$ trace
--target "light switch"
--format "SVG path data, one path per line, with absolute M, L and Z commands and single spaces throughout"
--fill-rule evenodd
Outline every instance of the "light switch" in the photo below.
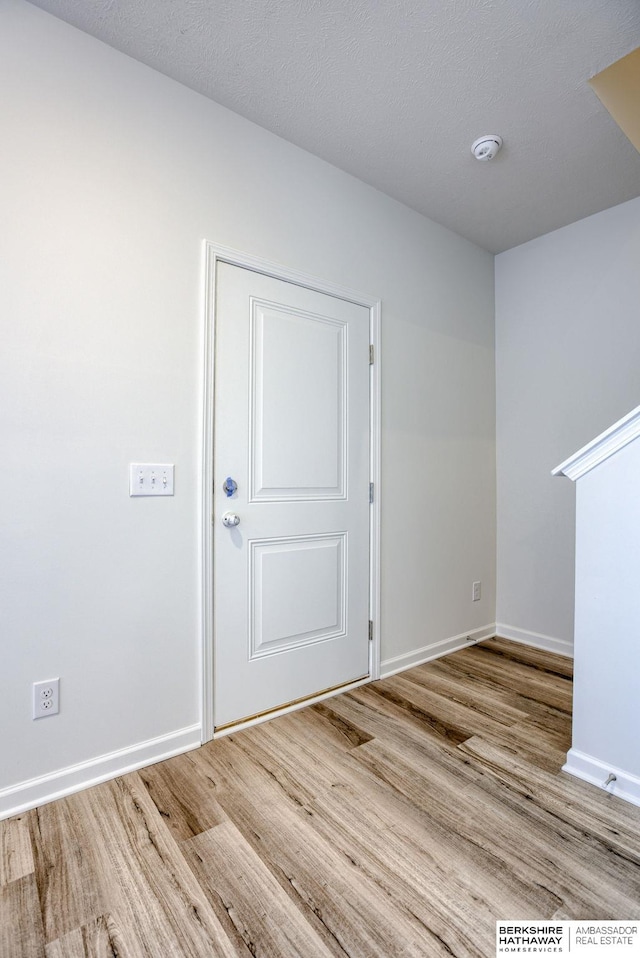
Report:
M 172 496 L 174 492 L 174 464 L 163 464 L 131 463 L 130 468 L 130 488 L 129 493 L 130 497 L 149 496 Z

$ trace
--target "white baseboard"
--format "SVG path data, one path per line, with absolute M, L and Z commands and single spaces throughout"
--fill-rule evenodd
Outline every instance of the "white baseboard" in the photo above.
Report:
M 573 656 L 573 642 L 518 628 L 501 623 L 497 623 L 495 627 L 495 634 L 503 638 L 572 658 Z
M 600 760 L 572 748 L 567 754 L 567 761 L 563 767 L 564 771 L 580 779 L 597 786 L 607 792 L 635 805 L 640 806 L 640 778 L 616 767 L 605 764 Z M 605 789 L 604 784 L 611 773 L 617 778 Z
M 496 624 L 492 623 L 483 627 L 460 634 L 407 653 L 381 661 L 380 678 L 385 678 L 405 670 L 438 658 L 445 655 L 494 636 L 496 632 Z
M 0 820 L 18 814 L 121 775 L 201 746 L 201 728 L 198 724 L 75 765 L 23 782 L 0 791 Z

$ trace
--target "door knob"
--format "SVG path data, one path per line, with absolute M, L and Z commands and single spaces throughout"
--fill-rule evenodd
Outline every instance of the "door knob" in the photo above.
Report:
M 236 514 L 229 512 L 225 512 L 222 517 L 222 522 L 225 527 L 230 528 L 237 526 L 240 522 L 240 517 Z

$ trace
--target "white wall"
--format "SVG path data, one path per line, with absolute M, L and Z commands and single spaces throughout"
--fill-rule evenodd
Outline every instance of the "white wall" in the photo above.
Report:
M 77 773 L 74 783 L 122 766 L 124 748 L 133 762 L 198 739 L 199 708 L 200 592 L 198 573 L 202 328 L 202 242 L 206 238 L 383 298 L 383 659 L 393 659 L 493 622 L 495 519 L 493 257 L 347 175 L 19 0 L 3 0 L 0 28 L 2 230 L 0 234 L 2 343 L 0 380 L 2 543 L 0 557 L 2 660 L 0 707 L 0 790 L 51 772 L 51 782 L 0 796 L 0 811 L 72 782 L 57 770 L 99 759 Z M 171 500 L 128 499 L 127 468 L 129 461 L 176 462 L 176 496 Z M 30 721 L 31 682 L 60 675 L 62 710 L 56 718 Z M 473 579 L 483 580 L 483 600 L 470 603 Z M 396 522 L 397 505 L 407 507 L 407 520 Z
M 640 199 L 636 199 L 496 256 L 496 322 L 498 535 L 497 618 L 503 633 L 570 651 L 573 635 L 575 526 L 575 490 L 571 483 L 551 476 L 551 469 L 638 404 L 640 396 L 640 323 L 638 317 L 640 290 Z
M 638 731 L 640 712 L 640 671 L 633 664 L 637 660 L 638 626 L 640 619 L 640 505 L 640 439 L 636 439 L 577 480 L 576 603 L 574 703 L 572 746 L 565 769 L 602 785 L 612 770 L 617 778 L 609 790 L 640 805 L 640 750 L 638 746 Z

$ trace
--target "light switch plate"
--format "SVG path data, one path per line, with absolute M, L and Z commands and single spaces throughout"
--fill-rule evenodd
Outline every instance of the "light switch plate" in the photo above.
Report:
M 174 492 L 174 464 L 131 463 L 130 468 L 130 484 L 129 493 L 130 497 L 151 496 L 172 496 Z

